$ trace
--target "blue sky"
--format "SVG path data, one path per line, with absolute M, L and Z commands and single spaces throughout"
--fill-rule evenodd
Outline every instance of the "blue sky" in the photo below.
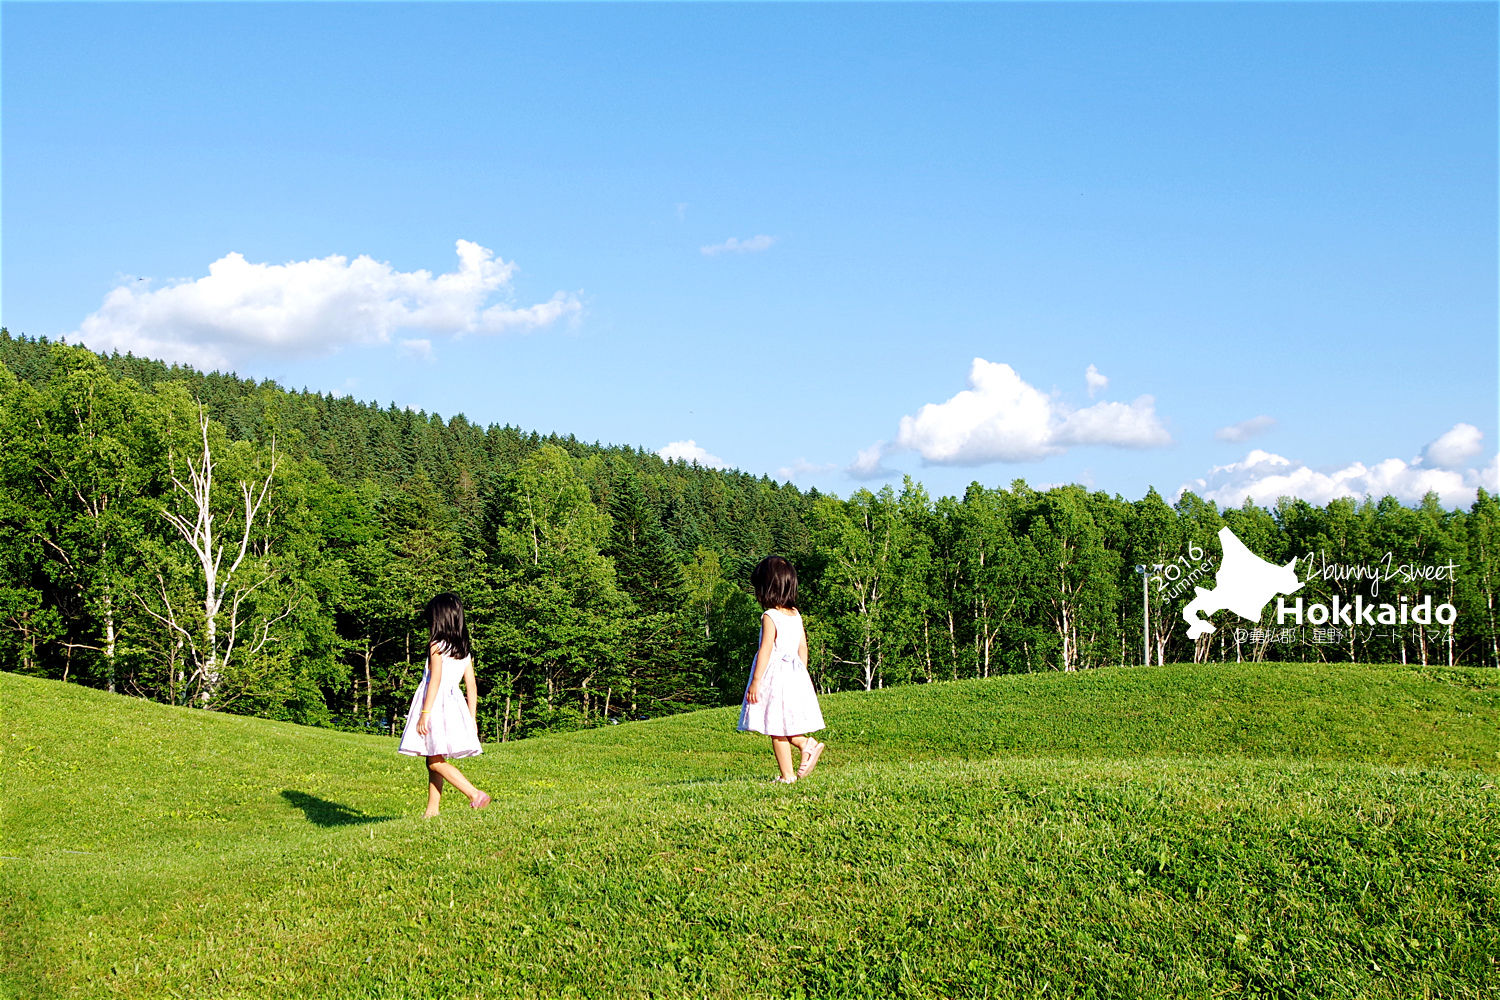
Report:
M 1497 477 L 1497 24 L 1494 4 L 497 5 L 2 5 L 3 306 L 8 329 L 232 368 L 245 376 L 653 450 L 685 441 L 732 466 L 843 494 L 913 475 L 938 495 L 969 484 L 1081 482 L 1129 497 L 1190 486 L 1219 500 L 1436 490 L 1455 504 Z

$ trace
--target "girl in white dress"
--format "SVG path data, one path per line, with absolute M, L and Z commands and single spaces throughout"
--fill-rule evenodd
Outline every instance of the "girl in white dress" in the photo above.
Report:
M 430 635 L 428 666 L 415 694 L 399 747 L 400 754 L 426 757 L 428 776 L 428 800 L 424 818 L 436 817 L 445 780 L 466 796 L 472 808 L 481 809 L 491 802 L 490 796 L 474 787 L 448 759 L 482 754 L 476 723 L 477 693 L 470 642 L 459 597 L 446 592 L 430 600 L 426 612 Z M 459 680 L 463 680 L 467 694 L 459 693 Z
M 814 768 L 827 745 L 805 734 L 823 729 L 825 725 L 807 667 L 808 650 L 802 619 L 796 607 L 797 579 L 793 564 L 778 555 L 763 559 L 752 572 L 751 581 L 763 610 L 759 647 L 745 693 L 738 730 L 769 734 L 780 774 L 771 780 L 788 785 L 808 775 Z M 800 752 L 800 767 L 793 772 L 791 748 L 796 745 Z

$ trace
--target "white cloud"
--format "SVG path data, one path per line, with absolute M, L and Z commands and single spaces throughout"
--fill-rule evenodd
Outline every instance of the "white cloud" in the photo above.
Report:
M 117 350 L 206 367 L 227 367 L 243 360 L 265 356 L 300 357 L 330 354 L 350 345 L 388 343 L 396 330 L 415 330 L 454 335 L 539 329 L 582 310 L 577 296 L 560 292 L 548 301 L 525 307 L 487 303 L 508 288 L 517 267 L 475 242 L 457 240 L 458 270 L 436 276 L 425 270 L 401 272 L 364 254 L 351 260 L 341 255 L 282 264 L 253 263 L 233 252 L 212 263 L 206 276 L 151 289 L 148 283 L 131 282 L 112 289 L 100 309 L 86 318 L 74 336 L 96 351 Z
M 1101 445 L 1131 448 L 1145 448 L 1165 446 L 1171 443 L 1171 437 L 1154 412 L 1154 396 L 1142 395 L 1129 404 L 1114 402 L 1101 402 L 1076 411 L 1058 410 L 1062 417 L 1053 440 L 1064 445 Z
M 1090 364 L 1085 372 L 1085 379 L 1087 384 L 1089 397 L 1094 398 L 1098 392 L 1102 391 L 1108 386 L 1109 378 L 1100 373 L 1095 365 Z
M 1234 443 L 1243 442 L 1264 432 L 1276 424 L 1275 419 L 1265 415 L 1259 415 L 1244 421 L 1217 429 L 1214 434 L 1215 439 L 1222 441 Z
M 1356 498 L 1392 496 L 1404 503 L 1419 503 L 1427 492 L 1436 492 L 1443 503 L 1449 507 L 1472 503 L 1479 485 L 1493 491 L 1500 483 L 1500 458 L 1492 458 L 1487 468 L 1450 469 L 1425 467 L 1419 463 L 1390 458 L 1367 465 L 1357 460 L 1339 468 L 1316 469 L 1256 448 L 1241 461 L 1214 467 L 1207 476 L 1183 485 L 1178 492 L 1190 490 L 1225 507 L 1238 506 L 1248 497 L 1256 504 L 1271 505 L 1281 496 L 1297 497 L 1321 506 L 1338 497 Z
M 883 465 L 883 460 L 889 449 L 885 441 L 881 441 L 859 451 L 855 460 L 843 470 L 853 479 L 866 480 L 886 478 L 896 474 Z
M 470 332 L 493 334 L 513 332 L 525 332 L 550 326 L 562 319 L 580 313 L 583 306 L 575 293 L 557 292 L 547 301 L 519 308 L 503 304 L 493 305 L 483 310 L 477 323 L 455 331 L 460 335 Z
M 775 243 L 775 238 L 767 235 L 761 234 L 742 240 L 732 237 L 719 244 L 707 245 L 700 248 L 700 252 L 706 256 L 714 256 L 724 253 L 741 253 L 760 252 L 768 249 Z
M 1424 450 L 1421 461 L 1424 466 L 1453 469 L 1461 467 L 1480 453 L 1482 448 L 1482 432 L 1476 427 L 1467 423 L 1459 423 L 1428 445 Z
M 670 442 L 655 453 L 667 461 L 677 461 L 696 462 L 700 465 L 708 468 L 719 469 L 727 467 L 727 463 L 722 459 L 708 452 L 693 440 Z
M 968 380 L 970 387 L 942 403 L 927 404 L 915 415 L 901 418 L 896 445 L 916 450 L 927 463 L 969 465 L 998 461 L 1016 462 L 1040 459 L 1078 445 L 1102 445 L 1139 448 L 1167 445 L 1172 439 L 1154 412 L 1154 399 L 1147 394 L 1130 403 L 1101 402 L 1076 411 L 1025 382 L 1009 365 L 974 358 Z
M 793 480 L 813 475 L 822 475 L 835 471 L 839 466 L 835 463 L 812 463 L 800 458 L 790 465 L 780 467 L 777 471 L 778 477 L 785 480 Z
M 926 403 L 915 416 L 904 416 L 900 421 L 897 444 L 917 451 L 929 462 L 971 464 L 994 460 L 1021 461 L 1041 458 L 1063 450 L 1052 443 L 1053 429 L 1052 404 L 1048 397 L 1022 380 L 1009 365 L 974 358 L 969 377 L 970 389 L 960 392 L 942 404 Z
M 434 355 L 430 339 L 424 338 L 404 339 L 399 343 L 403 353 L 422 360 L 431 361 Z

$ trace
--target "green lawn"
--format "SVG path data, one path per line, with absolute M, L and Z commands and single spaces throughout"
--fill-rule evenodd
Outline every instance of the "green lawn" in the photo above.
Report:
M 425 822 L 422 765 L 395 753 L 395 740 L 173 708 L 0 673 L 3 814 L 0 995 L 31 997 L 1075 997 L 1196 996 L 1495 997 L 1500 985 L 1500 672 L 1460 669 L 1262 664 L 1113 669 L 841 694 L 824 699 L 829 753 L 811 780 L 777 787 L 765 739 L 736 733 L 731 709 L 498 745 L 460 766 L 496 800 L 477 814 L 455 796 L 437 820 Z

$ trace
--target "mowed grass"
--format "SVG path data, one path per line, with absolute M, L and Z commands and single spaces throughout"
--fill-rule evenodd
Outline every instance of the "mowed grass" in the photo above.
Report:
M 395 741 L 173 708 L 0 673 L 3 816 L 0 989 L 18 997 L 1269 997 L 1495 997 L 1500 981 L 1500 672 L 1462 669 L 1250 664 L 1114 669 L 951 683 L 826 697 L 828 757 L 809 781 L 774 787 L 767 740 L 734 732 L 735 711 L 719 710 L 495 746 L 460 766 L 496 800 L 477 814 L 454 795 L 438 820 L 424 822 L 422 765 L 395 753 Z

